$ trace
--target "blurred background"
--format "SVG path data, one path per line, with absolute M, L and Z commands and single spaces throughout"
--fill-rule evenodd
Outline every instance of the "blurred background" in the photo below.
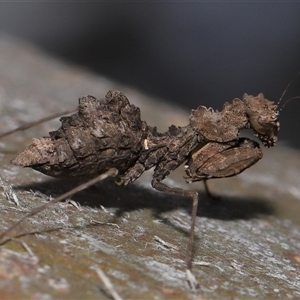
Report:
M 237 97 L 241 98 L 243 93 L 254 94 L 263 92 L 268 99 L 278 101 L 286 86 L 300 70 L 300 2 L 182 2 L 115 2 L 26 2 L 0 2 L 0 32 L 13 35 L 32 42 L 48 52 L 67 61 L 82 65 L 97 73 L 131 86 L 168 102 L 175 102 L 189 110 L 201 104 L 221 109 L 223 103 Z M 300 140 L 294 130 L 299 128 L 300 99 L 289 104 L 282 115 L 280 139 L 289 141 L 292 146 L 300 147 Z M 292 85 L 285 98 L 300 95 L 300 76 Z

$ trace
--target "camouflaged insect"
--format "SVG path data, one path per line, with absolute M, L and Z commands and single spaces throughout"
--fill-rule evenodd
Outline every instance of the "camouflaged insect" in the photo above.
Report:
M 259 138 L 266 147 L 274 146 L 276 141 L 279 128 L 277 105 L 267 99 L 261 94 L 255 97 L 244 93 L 243 99 L 234 99 L 231 104 L 226 102 L 221 112 L 200 105 L 196 110 L 192 110 L 188 125 L 184 127 L 172 126 L 164 133 L 158 133 L 156 129 L 147 125 L 145 121 L 141 121 L 139 108 L 131 105 L 123 93 L 115 91 L 107 93 L 104 102 L 90 96 L 85 96 L 79 99 L 78 113 L 61 118 L 62 126 L 57 130 L 50 133 L 50 137 L 34 139 L 31 145 L 15 158 L 12 163 L 19 166 L 30 167 L 50 176 L 61 178 L 66 177 L 94 177 L 114 167 L 118 170 L 122 184 L 126 185 L 135 180 L 145 171 L 155 166 L 153 177 L 153 186 L 160 182 L 182 163 L 187 162 L 185 167 L 187 176 L 185 181 L 190 182 L 237 175 L 258 161 L 263 156 L 258 143 L 247 138 L 239 138 L 239 132 L 243 129 L 252 128 L 255 136 Z
M 188 125 L 183 127 L 173 125 L 164 133 L 157 132 L 156 128 L 148 126 L 145 122 L 140 119 L 140 109 L 129 103 L 125 95 L 118 91 L 108 92 L 104 100 L 98 100 L 92 96 L 86 96 L 79 99 L 78 112 L 70 116 L 61 118 L 62 125 L 58 130 L 51 132 L 49 137 L 34 139 L 32 144 L 11 161 L 14 165 L 30 167 L 47 175 L 60 178 L 67 177 L 75 177 L 92 178 L 104 173 L 108 176 L 116 175 L 115 168 L 118 172 L 117 184 L 126 185 L 136 180 L 146 170 L 155 167 L 153 175 L 152 186 L 159 191 L 173 193 L 193 198 L 190 235 L 188 246 L 187 265 L 190 271 L 192 264 L 192 258 L 195 222 L 198 204 L 198 192 L 169 186 L 162 182 L 171 172 L 185 162 L 186 182 L 203 181 L 207 190 L 206 180 L 213 178 L 221 178 L 237 175 L 257 162 L 263 156 L 258 143 L 247 138 L 239 138 L 240 130 L 251 128 L 266 147 L 271 147 L 275 145 L 279 128 L 277 104 L 265 99 L 262 93 L 255 97 L 244 93 L 243 99 L 235 99 L 230 103 L 225 103 L 221 112 L 200 105 L 196 110 L 192 110 Z M 49 202 L 28 214 L 8 229 L 2 236 L 15 227 L 27 217 L 31 216 L 52 204 Z M 51 201 L 55 203 L 67 197 L 63 195 Z M 74 191 L 65 194 L 70 196 Z

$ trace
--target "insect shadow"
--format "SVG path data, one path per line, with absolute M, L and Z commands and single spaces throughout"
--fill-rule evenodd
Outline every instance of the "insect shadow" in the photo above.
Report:
M 124 187 L 116 187 L 112 178 L 98 183 L 91 187 L 72 196 L 72 200 L 76 201 L 82 206 L 92 207 L 98 209 L 104 206 L 106 209 L 115 208 L 114 219 L 116 220 L 124 215 L 125 213 L 142 209 L 150 209 L 154 217 L 160 219 L 174 227 L 163 215 L 163 213 L 176 210 L 185 210 L 188 216 L 191 212 L 190 201 L 186 197 L 170 194 L 161 193 L 138 184 L 134 184 Z M 198 217 L 203 217 L 227 221 L 242 219 L 243 220 L 254 218 L 263 215 L 271 215 L 275 214 L 275 207 L 268 201 L 261 198 L 242 196 L 223 196 L 217 199 L 208 197 L 205 192 L 199 191 L 199 204 L 197 214 Z M 14 189 L 39 191 L 49 197 L 61 194 L 77 186 L 81 181 L 66 179 L 52 179 L 44 182 L 25 185 L 14 186 Z M 174 229 L 181 231 L 178 227 Z

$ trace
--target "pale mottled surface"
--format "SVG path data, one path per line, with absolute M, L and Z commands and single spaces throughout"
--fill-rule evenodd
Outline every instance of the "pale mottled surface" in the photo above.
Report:
M 71 204 L 62 203 L 32 218 L 15 230 L 15 234 L 34 231 L 38 234 L 25 235 L 0 247 L 0 298 L 76 299 L 106 298 L 102 283 L 92 267 L 100 267 L 113 283 L 118 293 L 124 298 L 150 298 L 154 299 L 194 298 L 185 284 L 185 255 L 189 223 L 190 202 L 180 197 L 158 193 L 150 188 L 151 173 L 146 173 L 137 183 L 125 188 L 117 188 L 110 179 L 71 198 L 82 205 L 80 211 Z M 213 192 L 222 196 L 220 201 L 210 202 L 201 191 L 197 221 L 194 266 L 193 271 L 200 284 L 199 298 L 236 299 L 295 299 L 300 297 L 300 178 L 300 153 L 282 145 L 270 149 L 264 149 L 264 158 L 255 166 L 236 178 L 209 182 Z M 188 113 L 157 100 L 156 101 L 131 88 L 122 86 L 76 67 L 71 67 L 41 53 L 33 47 L 2 36 L 0 40 L 0 106 L 1 112 L 0 127 L 1 133 L 23 123 L 77 105 L 77 98 L 88 93 L 100 98 L 110 89 L 122 90 L 132 102 L 141 108 L 142 116 L 150 125 L 158 124 L 160 131 L 172 124 L 183 125 L 187 123 Z M 29 169 L 21 169 L 9 164 L 9 160 L 18 152 L 30 143 L 30 138 L 43 136 L 60 125 L 56 120 L 21 133 L 17 133 L 0 141 L 1 177 L 6 186 L 12 185 L 20 203 L 19 207 L 0 194 L 1 219 L 0 224 L 1 231 L 32 208 L 73 187 L 76 182 L 56 181 Z M 168 180 L 170 184 L 202 190 L 202 184 L 185 185 L 182 169 L 175 172 Z M 155 235 L 173 246 L 168 248 L 156 240 Z M 26 243 L 33 253 L 26 252 L 21 242 Z M 91 219 L 109 224 L 91 224 Z

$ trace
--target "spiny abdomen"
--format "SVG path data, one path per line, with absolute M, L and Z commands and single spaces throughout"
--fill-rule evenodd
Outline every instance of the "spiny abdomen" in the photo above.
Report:
M 113 167 L 117 168 L 120 173 L 125 172 L 137 160 L 142 149 L 142 142 L 146 136 L 147 132 L 147 124 L 140 119 L 140 110 L 130 103 L 122 93 L 116 91 L 114 92 L 108 92 L 104 101 L 100 101 L 91 96 L 86 96 L 79 99 L 79 112 L 70 116 L 61 118 L 62 126 L 57 130 L 50 133 L 50 137 L 33 139 L 33 143 L 15 158 L 12 161 L 13 164 L 25 167 L 30 167 L 50 176 L 57 177 L 92 177 L 104 172 Z

